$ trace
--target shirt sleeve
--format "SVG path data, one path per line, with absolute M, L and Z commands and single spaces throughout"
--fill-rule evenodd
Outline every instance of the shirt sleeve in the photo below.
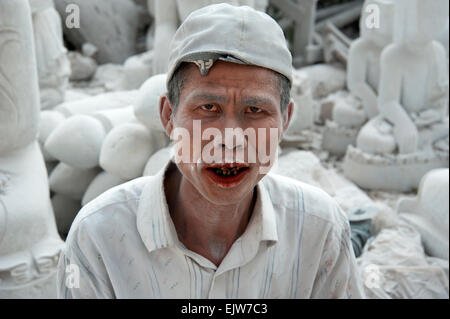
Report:
M 96 248 L 88 232 L 81 223 L 70 233 L 66 241 L 65 247 L 61 253 L 57 270 L 57 297 L 61 299 L 99 299 L 114 298 L 114 294 L 112 286 L 108 279 L 107 273 L 100 253 Z
M 312 292 L 312 298 L 325 299 L 331 298 L 336 299 L 340 298 L 347 299 L 353 298 L 356 299 L 361 299 L 365 297 L 354 253 L 351 242 L 349 223 L 345 215 L 339 207 L 338 209 L 339 217 L 337 223 L 330 229 L 325 242 L 319 268 Z

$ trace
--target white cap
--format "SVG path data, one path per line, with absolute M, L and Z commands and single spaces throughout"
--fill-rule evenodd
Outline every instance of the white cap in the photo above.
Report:
M 286 76 L 292 82 L 292 56 L 287 46 L 283 32 L 277 22 L 267 14 L 253 9 L 247 6 L 234 6 L 223 3 L 204 7 L 191 13 L 177 30 L 170 45 L 170 51 L 167 84 L 172 77 L 174 72 L 182 62 L 193 62 L 199 67 L 202 74 L 206 75 L 213 64 L 217 59 L 267 68 Z

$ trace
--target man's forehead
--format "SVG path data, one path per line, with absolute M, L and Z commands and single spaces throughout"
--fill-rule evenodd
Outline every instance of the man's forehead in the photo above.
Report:
M 200 69 L 196 67 L 196 64 L 192 63 L 186 63 L 187 78 L 197 80 L 194 82 L 190 83 L 194 85 L 201 83 L 212 86 L 221 86 L 219 81 L 223 81 L 227 80 L 236 82 L 236 85 L 243 84 L 239 82 L 243 82 L 250 86 L 272 86 L 277 89 L 279 85 L 279 78 L 276 72 L 262 67 L 251 65 L 241 64 L 230 62 L 220 61 L 216 61 L 209 69 L 207 74 L 203 74 Z

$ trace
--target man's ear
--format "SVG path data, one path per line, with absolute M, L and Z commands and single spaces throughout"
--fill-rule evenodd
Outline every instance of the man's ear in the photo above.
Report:
M 283 119 L 282 118 L 283 124 L 282 122 L 283 128 L 283 132 L 284 132 L 288 129 L 290 122 L 291 121 L 294 109 L 294 102 L 291 98 L 288 106 L 284 111 L 282 115 Z
M 160 97 L 159 103 L 159 107 L 160 119 L 165 130 L 170 139 L 170 137 L 173 129 L 173 108 L 167 96 L 168 95 L 164 95 Z

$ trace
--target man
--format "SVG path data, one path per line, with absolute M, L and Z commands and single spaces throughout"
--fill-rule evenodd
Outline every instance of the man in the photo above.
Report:
M 267 15 L 249 8 L 220 4 L 203 8 L 191 14 L 178 30 L 172 42 L 169 59 L 168 92 L 160 101 L 160 116 L 165 130 L 177 143 L 173 158 L 157 175 L 134 180 L 110 190 L 84 207 L 73 223 L 59 266 L 59 296 L 66 298 L 357 298 L 362 296 L 354 254 L 351 246 L 347 219 L 337 204 L 321 190 L 290 179 L 265 173 L 273 163 L 275 151 L 265 157 L 260 155 L 278 143 L 289 124 L 293 107 L 289 97 L 292 63 L 281 28 Z M 231 128 L 236 135 L 226 138 Z

